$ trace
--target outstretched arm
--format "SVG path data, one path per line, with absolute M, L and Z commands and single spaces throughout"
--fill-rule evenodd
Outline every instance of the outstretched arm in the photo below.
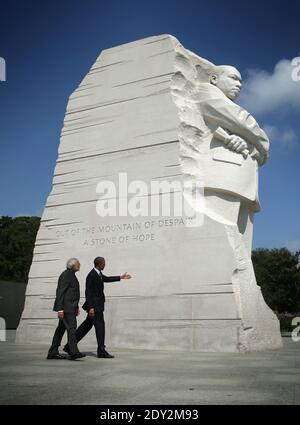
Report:
M 109 276 L 111 277 L 105 276 L 103 273 L 102 276 L 103 282 L 112 282 L 119 281 L 123 279 L 128 280 L 126 279 L 131 279 L 131 275 L 126 272 L 126 273 L 123 274 L 119 276 Z
M 121 280 L 121 276 L 105 276 L 103 273 L 102 276 L 103 282 L 114 282 L 119 281 Z

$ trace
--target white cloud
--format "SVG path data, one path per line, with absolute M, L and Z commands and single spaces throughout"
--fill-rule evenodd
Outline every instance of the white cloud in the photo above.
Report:
M 294 81 L 292 77 L 294 69 L 291 61 L 284 59 L 277 63 L 272 74 L 262 70 L 249 70 L 249 76 L 244 83 L 239 102 L 243 106 L 255 115 L 255 113 L 265 113 L 274 111 L 289 106 L 298 110 L 300 107 L 300 81 Z
M 279 129 L 276 127 L 272 125 L 265 125 L 263 129 L 267 134 L 269 138 L 271 143 L 274 143 L 281 147 L 287 148 L 291 148 L 295 146 L 298 139 L 298 137 L 296 133 L 293 129 L 289 128 L 285 129 Z

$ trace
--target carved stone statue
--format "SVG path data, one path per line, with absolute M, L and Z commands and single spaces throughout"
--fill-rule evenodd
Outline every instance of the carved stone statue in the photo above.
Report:
M 268 159 L 269 140 L 250 113 L 234 102 L 241 88 L 241 75 L 234 67 L 217 66 L 184 48 L 177 39 L 169 35 L 160 35 L 104 50 L 69 99 L 64 121 L 51 192 L 47 200 L 36 242 L 27 290 L 25 307 L 17 337 L 21 341 L 50 341 L 56 322 L 52 309 L 58 277 L 67 258 L 75 257 L 81 259 L 81 269 L 78 274 L 83 298 L 85 279 L 94 257 L 99 256 L 107 258 L 112 270 L 131 270 L 133 277 L 129 284 L 106 285 L 106 340 L 110 347 L 121 347 L 175 350 L 240 352 L 278 348 L 281 344 L 279 322 L 264 300 L 254 274 L 251 257 L 253 215 L 260 210 L 258 194 L 258 170 Z M 204 194 L 203 222 L 197 227 L 188 227 L 186 217 L 146 216 L 100 216 L 97 212 L 98 184 L 109 180 L 119 189 L 125 182 L 119 180 L 119 173 L 126 173 L 128 181 L 142 181 L 147 187 L 153 182 L 190 179 L 201 184 Z M 137 195 L 140 201 L 151 200 L 161 192 Z M 106 196 L 108 200 L 119 198 L 117 192 Z M 164 194 L 176 196 L 170 189 Z
M 269 145 L 268 137 L 250 114 L 241 107 L 233 103 L 241 90 L 241 75 L 234 67 L 226 66 L 219 66 L 214 69 L 210 79 L 210 84 L 204 83 L 199 86 L 199 96 L 200 102 L 199 107 L 208 130 L 204 137 L 204 144 L 207 149 L 204 166 L 205 186 L 205 195 L 207 208 L 232 223 L 237 223 L 240 231 L 243 236 L 249 255 L 251 255 L 253 213 L 259 211 L 258 186 L 258 166 L 264 164 L 267 160 Z
M 242 107 L 234 103 L 240 92 L 242 85 L 241 75 L 237 69 L 231 66 L 211 66 L 205 69 L 209 79 L 208 83 L 196 78 L 193 83 L 194 90 L 190 100 L 195 104 L 194 108 L 199 114 L 197 132 L 191 152 L 196 151 L 190 154 L 196 159 L 203 180 L 206 214 L 212 216 L 225 223 L 237 224 L 249 254 L 251 256 L 253 225 L 253 214 L 261 209 L 258 194 L 258 167 L 264 165 L 268 157 L 269 141 L 267 135 L 259 126 L 255 119 Z M 185 79 L 184 73 L 180 78 Z

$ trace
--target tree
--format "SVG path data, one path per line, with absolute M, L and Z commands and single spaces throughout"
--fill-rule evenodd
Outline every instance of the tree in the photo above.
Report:
M 36 236 L 40 223 L 40 217 L 17 217 L 15 218 L 4 216 L 0 218 L 0 280 L 23 282 L 27 283 L 29 270 L 32 260 L 33 252 Z
M 300 252 L 292 253 L 287 248 L 275 249 L 265 249 L 261 248 L 252 251 L 252 259 L 256 276 L 257 282 L 260 286 L 265 300 L 271 309 L 279 313 L 294 313 L 300 311 L 300 273 L 299 264 Z

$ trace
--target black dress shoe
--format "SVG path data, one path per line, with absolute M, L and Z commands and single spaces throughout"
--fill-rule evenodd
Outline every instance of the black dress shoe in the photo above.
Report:
M 57 360 L 66 359 L 66 357 L 59 354 L 48 354 L 47 356 L 47 360 Z
M 71 355 L 68 345 L 66 345 L 63 347 L 63 351 L 70 355 Z
M 110 354 L 105 350 L 101 351 L 99 351 L 97 357 L 100 358 L 114 358 L 114 356 Z
M 75 360 L 86 357 L 86 355 L 82 353 L 78 353 L 74 355 L 70 355 L 69 358 L 71 360 Z

